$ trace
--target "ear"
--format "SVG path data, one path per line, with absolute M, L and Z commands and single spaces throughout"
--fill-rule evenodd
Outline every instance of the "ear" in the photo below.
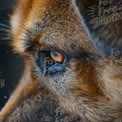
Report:
M 120 56 L 118 55 L 122 54 L 122 1 L 120 0 L 75 0 L 75 4 L 78 9 L 78 12 L 82 19 L 88 32 L 89 36 L 90 36 L 93 43 L 96 48 L 105 55 L 108 56 Z

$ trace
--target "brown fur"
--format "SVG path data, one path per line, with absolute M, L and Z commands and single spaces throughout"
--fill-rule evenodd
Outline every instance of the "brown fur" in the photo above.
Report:
M 117 119 L 122 120 L 122 89 L 122 70 L 122 64 L 114 63 L 113 62 L 120 59 L 115 58 L 115 59 L 111 61 L 111 58 L 107 58 L 102 56 L 94 47 L 91 42 L 86 32 L 84 27 L 81 23 L 81 20 L 77 13 L 75 7 L 70 0 L 20 0 L 18 6 L 11 19 L 13 40 L 12 44 L 15 51 L 24 57 L 25 61 L 25 71 L 22 79 L 20 83 L 10 99 L 6 105 L 0 113 L 0 119 L 6 122 L 17 122 L 15 121 L 24 122 L 36 122 L 40 121 L 43 122 L 42 117 L 37 119 L 37 115 L 40 116 L 38 111 L 39 107 L 43 109 L 44 101 L 49 102 L 48 99 L 55 105 L 54 110 L 55 110 L 59 104 L 63 110 L 64 109 L 65 113 L 69 112 L 69 118 L 74 114 L 74 122 L 79 122 L 83 121 L 88 122 L 90 121 L 95 122 L 100 122 L 107 121 L 111 122 Z M 70 66 L 62 76 L 57 75 L 53 78 L 44 77 L 36 64 L 36 60 L 37 52 L 44 47 L 50 47 L 58 49 L 65 52 L 70 58 Z M 76 116 L 80 116 L 81 120 L 76 120 Z

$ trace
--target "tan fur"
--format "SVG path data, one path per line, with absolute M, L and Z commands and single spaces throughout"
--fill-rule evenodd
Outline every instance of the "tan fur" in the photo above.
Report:
M 15 90 L 11 96 L 9 100 L 3 109 L 1 110 L 0 115 L 0 119 L 4 119 L 9 113 L 10 115 L 11 109 L 12 111 L 17 104 L 18 102 L 19 101 L 24 98 L 28 96 L 32 93 L 35 88 L 37 88 L 37 83 L 33 82 L 32 79 L 30 72 L 30 66 L 29 61 L 27 61 L 25 67 L 26 65 L 25 71 L 23 72 L 25 72 L 22 79 L 18 85 L 18 86 Z
M 12 29 L 11 30 L 13 36 L 13 40 L 12 44 L 14 51 L 22 55 L 25 60 L 25 71 L 22 79 L 17 88 L 12 95 L 10 99 L 3 109 L 0 113 L 0 119 L 8 118 L 5 122 L 13 122 L 17 120 L 10 121 L 14 115 L 18 108 L 21 112 L 21 104 L 27 103 L 26 99 L 30 99 L 37 87 L 41 88 L 36 95 L 42 93 L 46 95 L 41 87 L 48 89 L 49 93 L 55 95 L 54 99 L 58 99 L 59 104 L 65 111 L 70 112 L 74 115 L 78 115 L 86 122 L 92 121 L 93 122 L 113 121 L 117 119 L 122 119 L 122 76 L 122 64 L 114 63 L 113 62 L 119 59 L 111 60 L 111 58 L 104 57 L 96 50 L 92 44 L 90 39 L 87 34 L 79 16 L 76 9 L 71 0 L 20 0 L 17 9 L 11 18 Z M 56 78 L 52 78 L 44 77 L 40 71 L 36 63 L 35 58 L 38 51 L 44 47 L 55 47 L 60 50 L 63 50 L 73 57 L 70 63 L 71 65 L 64 74 L 63 76 L 56 76 Z M 34 44 L 31 51 L 25 51 L 30 46 L 25 43 L 28 42 L 34 42 Z M 83 59 L 82 54 L 83 51 L 88 53 L 90 56 Z M 77 59 L 77 55 L 81 55 Z M 31 54 L 34 53 L 35 57 Z M 31 113 L 28 115 L 33 116 Z M 58 83 L 55 82 L 57 79 Z M 31 111 L 31 105 L 30 108 Z

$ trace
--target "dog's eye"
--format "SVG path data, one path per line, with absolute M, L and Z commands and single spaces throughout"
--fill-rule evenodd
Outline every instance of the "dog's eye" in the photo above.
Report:
M 59 73 L 63 73 L 66 69 L 66 67 L 68 63 L 66 56 L 64 54 L 57 51 L 53 51 L 43 50 L 44 51 L 40 51 L 38 55 L 37 63 L 41 70 L 44 75 L 51 75 L 51 76 L 56 74 Z
M 53 60 L 58 63 L 63 63 L 65 58 L 65 56 L 61 53 L 53 51 L 51 51 L 50 55 Z

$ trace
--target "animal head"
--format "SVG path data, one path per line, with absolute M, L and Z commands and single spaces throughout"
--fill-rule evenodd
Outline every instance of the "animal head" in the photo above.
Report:
M 108 28 L 102 27 L 94 31 L 90 29 L 90 26 L 85 26 L 82 21 L 81 16 L 82 16 L 84 20 L 86 25 L 88 20 L 86 13 L 84 13 L 87 1 L 85 1 L 80 3 L 80 14 L 76 5 L 73 1 L 69 0 L 20 0 L 18 6 L 11 18 L 11 30 L 13 39 L 12 44 L 14 51 L 22 55 L 25 61 L 25 71 L 26 79 L 32 77 L 34 81 L 39 83 L 41 87 L 47 88 L 52 94 L 56 95 L 62 107 L 69 111 L 79 115 L 86 121 L 110 121 L 121 116 L 121 110 L 122 106 L 121 99 L 122 92 L 121 90 L 122 86 L 121 79 L 121 64 L 118 60 L 122 60 L 120 55 L 120 59 L 116 58 L 111 61 L 110 57 L 105 56 L 98 50 L 96 50 L 95 45 L 97 45 L 97 42 L 101 43 L 101 36 L 107 33 L 111 34 L 111 28 L 109 31 L 109 27 L 115 28 L 110 24 Z M 104 40 L 104 45 L 109 49 Z M 90 34 L 92 38 L 93 44 L 89 36 Z M 118 62 L 117 64 L 112 62 L 117 60 Z M 118 32 L 120 35 L 120 28 Z M 31 68 L 26 69 L 27 66 Z M 111 41 L 108 37 L 107 39 Z M 103 37 L 106 39 L 106 36 Z

